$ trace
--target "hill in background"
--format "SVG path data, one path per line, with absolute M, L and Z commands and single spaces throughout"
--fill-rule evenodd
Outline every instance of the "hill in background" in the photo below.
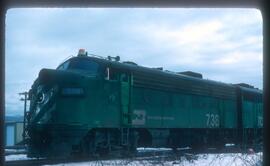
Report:
M 17 115 L 15 116 L 5 116 L 5 122 L 23 122 L 23 116 Z

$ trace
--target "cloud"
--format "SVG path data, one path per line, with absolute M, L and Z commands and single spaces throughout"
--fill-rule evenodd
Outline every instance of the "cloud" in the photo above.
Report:
M 252 62 L 257 64 L 255 65 L 262 64 L 262 62 L 261 55 L 257 53 L 250 52 L 243 54 L 242 52 L 236 51 L 234 52 L 233 52 L 223 56 L 222 58 L 218 58 L 212 62 L 213 64 L 218 65 L 234 65 L 239 63 L 247 65 L 252 65 L 251 61 Z
M 159 24 L 158 28 L 155 24 L 153 25 L 144 25 L 141 27 L 141 34 L 145 34 L 149 38 L 155 42 L 160 42 L 165 43 L 169 42 L 170 45 L 179 46 L 185 45 L 188 44 L 190 45 L 197 44 L 204 42 L 209 42 L 206 39 L 213 37 L 218 38 L 217 33 L 217 31 L 221 28 L 222 24 L 220 21 L 214 20 L 213 20 L 205 22 L 188 24 L 181 27 L 171 27 L 166 25 L 160 26 Z

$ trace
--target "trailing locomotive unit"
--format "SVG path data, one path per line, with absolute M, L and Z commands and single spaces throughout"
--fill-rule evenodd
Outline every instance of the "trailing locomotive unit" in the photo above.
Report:
M 190 72 L 175 73 L 156 68 L 150 68 L 139 66 L 132 62 L 119 62 L 119 57 L 106 59 L 88 55 L 84 50 L 80 50 L 77 57 L 73 57 L 64 62 L 56 69 L 42 69 L 29 92 L 30 108 L 27 118 L 28 122 L 26 129 L 28 134 L 29 156 L 48 156 L 90 155 L 94 153 L 106 153 L 116 150 L 134 151 L 138 147 L 169 147 L 173 148 L 189 146 L 193 148 L 206 147 L 222 147 L 227 143 L 233 143 L 241 147 L 245 146 L 249 147 L 261 143 L 263 122 L 262 109 L 262 91 L 245 84 L 229 84 L 203 79 L 201 74 Z

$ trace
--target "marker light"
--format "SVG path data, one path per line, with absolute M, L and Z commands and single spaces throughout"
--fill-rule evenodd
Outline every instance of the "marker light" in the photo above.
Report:
M 87 56 L 87 51 L 86 53 L 85 49 L 79 49 L 78 56 Z

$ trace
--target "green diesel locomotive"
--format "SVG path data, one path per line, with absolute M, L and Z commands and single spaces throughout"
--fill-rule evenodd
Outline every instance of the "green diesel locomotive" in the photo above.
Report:
M 262 91 L 246 84 L 229 84 L 203 79 L 201 73 L 187 72 L 176 73 L 162 70 L 162 68 L 149 68 L 140 66 L 132 62 L 120 62 L 118 57 L 101 58 L 94 56 L 88 56 L 84 50 L 80 50 L 78 56 L 70 58 L 55 69 L 42 69 L 29 92 L 30 108 L 26 118 L 27 122 L 26 127 L 28 147 L 28 156 L 35 157 L 44 157 L 80 155 L 106 154 L 113 151 L 135 152 L 137 147 L 168 147 L 172 148 L 185 147 L 197 148 L 208 147 L 222 147 L 227 143 L 231 143 L 241 147 L 250 147 L 260 145 L 262 141 L 263 116 L 262 107 Z

